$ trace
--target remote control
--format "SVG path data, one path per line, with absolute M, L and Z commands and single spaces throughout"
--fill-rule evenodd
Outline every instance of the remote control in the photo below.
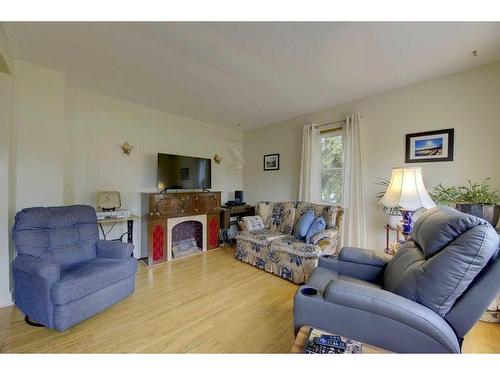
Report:
M 314 338 L 314 342 L 318 345 L 322 345 L 330 347 L 341 350 L 345 350 L 346 348 L 346 344 L 342 341 L 340 336 L 332 335 L 322 335 L 319 337 Z
M 305 352 L 309 354 L 331 354 L 335 352 L 335 349 L 331 347 L 326 346 L 317 344 L 312 341 L 308 341 L 307 344 Z

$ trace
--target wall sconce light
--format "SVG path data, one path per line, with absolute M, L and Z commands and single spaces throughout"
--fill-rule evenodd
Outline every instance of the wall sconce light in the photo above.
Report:
M 214 162 L 218 164 L 220 164 L 222 160 L 222 157 L 217 154 L 216 153 L 213 157 Z
M 122 150 L 124 154 L 129 155 L 134 147 L 127 142 L 125 142 L 125 143 L 121 145 Z

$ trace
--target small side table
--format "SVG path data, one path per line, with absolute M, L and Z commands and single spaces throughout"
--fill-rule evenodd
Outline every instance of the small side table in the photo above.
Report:
M 119 238 L 112 240 L 115 241 L 121 241 L 123 236 L 127 234 L 127 243 L 133 243 L 133 221 L 139 219 L 139 217 L 135 215 L 130 215 L 129 217 L 125 217 L 115 218 L 111 217 L 97 220 L 99 226 L 104 240 L 107 240 L 107 233 L 104 231 L 103 224 L 115 224 L 121 222 L 127 222 L 127 231 Z
M 304 353 L 304 348 L 309 337 L 311 332 L 312 328 L 308 326 L 303 326 L 299 331 L 297 335 L 293 346 L 290 351 L 292 353 Z M 391 352 L 384 349 L 363 343 L 363 354 L 387 354 Z M 326 334 L 330 334 L 332 333 L 324 332 L 320 332 Z
M 393 255 L 394 253 L 392 247 L 391 249 L 390 233 L 392 232 L 396 232 L 396 242 L 399 243 L 401 239 L 402 235 L 404 237 L 401 229 L 400 228 L 396 228 L 390 227 L 387 223 L 384 227 L 386 231 L 386 246 L 384 250 L 387 254 Z
M 229 239 L 228 232 L 232 222 L 231 218 L 236 218 L 239 220 L 245 216 L 255 216 L 255 206 L 248 205 L 232 206 L 221 206 L 220 221 L 220 225 L 222 234 L 222 238 L 225 243 L 231 243 L 231 240 Z

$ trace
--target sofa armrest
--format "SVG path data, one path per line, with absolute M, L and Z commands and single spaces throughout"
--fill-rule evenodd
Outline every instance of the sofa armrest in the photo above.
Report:
M 339 260 L 352 263 L 361 264 L 379 267 L 385 267 L 387 263 L 391 260 L 390 256 L 382 251 L 374 251 L 366 249 L 353 247 L 343 247 L 339 253 Z
M 337 230 L 341 233 L 343 232 L 343 220 L 344 210 L 341 206 L 337 206 L 337 213 L 335 222 L 335 226 Z
M 449 325 L 437 314 L 423 305 L 385 290 L 375 288 L 342 280 L 337 279 L 330 282 L 325 289 L 324 294 L 325 301 L 349 308 L 359 310 L 382 317 L 387 321 L 386 331 L 390 330 L 392 325 L 403 324 L 412 328 L 440 343 L 440 345 L 450 352 L 460 352 L 459 344 L 455 334 Z M 379 327 L 381 332 L 384 331 L 384 327 Z
M 260 216 L 261 215 L 248 215 L 241 217 L 238 221 L 238 226 L 241 231 L 251 231 L 265 229 L 266 227 L 266 225 L 265 224 Z M 247 218 L 257 218 L 257 217 L 262 221 L 263 227 L 264 228 L 259 228 L 253 229 L 249 228 L 245 223 L 244 219 Z
M 318 266 L 328 269 L 341 274 L 374 283 L 380 283 L 385 267 L 376 266 L 368 264 L 357 263 L 341 260 L 336 256 L 321 256 L 319 259 Z
M 311 237 L 311 244 L 315 245 L 322 240 L 333 240 L 337 239 L 340 235 L 340 232 L 335 228 L 329 228 L 315 234 Z
M 28 255 L 18 255 L 12 262 L 13 271 L 20 271 L 30 275 L 38 277 L 44 280 L 50 285 L 59 280 L 60 276 L 60 269 L 59 265 L 49 262 L 43 259 L 38 258 Z
M 125 243 L 120 241 L 113 241 L 101 240 L 99 239 L 96 244 L 97 250 L 97 256 L 99 257 L 106 258 L 123 259 L 131 257 L 134 249 L 134 245 L 129 243 Z
M 42 259 L 27 255 L 18 255 L 12 262 L 12 267 L 14 282 L 14 297 L 16 306 L 26 315 L 37 322 L 49 328 L 53 328 L 53 305 L 51 299 L 51 291 L 54 285 L 60 278 L 60 266 Z

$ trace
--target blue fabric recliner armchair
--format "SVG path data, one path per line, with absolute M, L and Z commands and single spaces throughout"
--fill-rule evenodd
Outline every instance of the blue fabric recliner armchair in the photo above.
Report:
M 460 353 L 463 338 L 500 291 L 500 263 L 498 234 L 486 221 L 450 208 L 434 208 L 423 213 L 415 224 L 410 238 L 392 258 L 382 252 L 346 247 L 340 251 L 338 258 L 320 258 L 319 265 L 313 272 L 306 285 L 300 287 L 296 294 L 294 304 L 294 319 L 295 331 L 306 325 L 349 337 L 395 352 L 420 353 Z
M 26 316 L 27 323 L 31 319 L 46 327 L 62 331 L 90 317 L 125 298 L 134 292 L 137 261 L 132 257 L 133 245 L 116 241 L 105 241 L 98 238 L 97 217 L 93 207 L 81 205 L 44 208 L 40 207 L 24 209 L 17 213 L 13 233 L 13 237 L 17 256 L 12 262 L 15 304 Z

